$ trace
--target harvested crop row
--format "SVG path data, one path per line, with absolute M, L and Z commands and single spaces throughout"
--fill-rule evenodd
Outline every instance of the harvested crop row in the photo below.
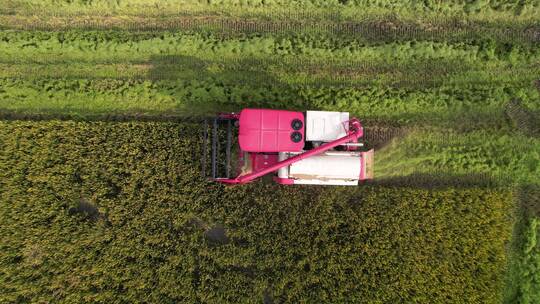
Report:
M 300 21 L 293 19 L 274 20 L 235 18 L 219 16 L 178 16 L 166 18 L 140 17 L 129 17 L 93 16 L 47 17 L 43 16 L 39 18 L 16 15 L 0 15 L 0 29 L 65 31 L 66 30 L 110 30 L 145 31 L 171 31 L 212 32 L 223 37 L 233 37 L 254 34 L 292 35 L 301 33 L 308 34 L 315 34 L 346 39 L 354 38 L 362 41 L 374 43 L 415 40 L 452 41 L 468 41 L 476 39 L 490 39 L 505 43 L 521 43 L 525 44 L 538 43 L 540 39 L 540 29 L 537 25 L 513 23 L 507 24 L 479 22 L 464 22 L 460 19 L 444 21 L 444 18 L 420 23 L 416 23 L 391 19 L 378 19 L 370 21 L 352 21 L 314 20 Z
M 537 48 L 478 41 L 472 44 L 459 43 L 417 42 L 413 41 L 375 45 L 364 45 L 361 41 L 334 39 L 320 40 L 318 36 L 272 37 L 250 37 L 227 39 L 209 34 L 181 34 L 169 32 L 154 32 L 132 33 L 91 31 L 49 32 L 19 32 L 5 31 L 0 33 L 0 42 L 5 51 L 0 60 L 6 66 L 1 73 L 1 77 L 58 78 L 120 78 L 194 80 L 205 80 L 210 77 L 221 83 L 257 85 L 261 84 L 288 85 L 343 85 L 361 87 L 372 85 L 415 86 L 457 85 L 466 83 L 485 84 L 523 84 L 532 82 L 539 72 L 540 53 Z
M 5 63 L 26 62 L 40 63 L 67 62 L 111 63 L 120 62 L 136 62 L 141 63 L 168 56 L 179 56 L 194 57 L 200 60 L 207 59 L 221 59 L 225 58 L 236 59 L 247 57 L 260 60 L 266 59 L 270 56 L 297 56 L 301 59 L 316 58 L 320 62 L 331 60 L 335 62 L 374 62 L 432 60 L 440 59 L 459 61 L 466 65 L 476 66 L 489 62 L 493 64 L 538 64 L 540 60 L 540 50 L 536 47 L 528 47 L 511 44 L 502 44 L 487 40 L 454 43 L 427 41 L 408 41 L 377 44 L 370 44 L 354 39 L 340 39 L 336 37 L 322 37 L 318 35 L 271 36 L 247 36 L 240 38 L 225 38 L 210 34 L 191 34 L 167 32 L 153 32 L 131 33 L 104 31 L 34 32 L 2 31 L 0 35 L 0 48 L 4 51 L 0 55 L 0 61 Z
M 538 7 L 534 0 L 520 1 L 515 0 L 509 1 L 494 0 L 473 2 L 453 1 L 442 2 L 433 0 L 419 2 L 414 0 L 402 1 L 391 0 L 381 1 L 371 1 L 359 0 L 349 1 L 333 0 L 329 1 L 325 0 L 310 1 L 298 0 L 289 1 L 273 0 L 212 0 L 204 1 L 194 0 L 178 2 L 165 0 L 139 1 L 135 0 L 117 1 L 93 1 L 75 2 L 68 0 L 61 1 L 51 0 L 46 1 L 30 0 L 11 0 L 2 7 L 0 12 L 5 14 L 40 15 L 46 14 L 57 15 L 85 15 L 106 14 L 163 17 L 183 13 L 205 15 L 213 14 L 226 15 L 232 15 L 237 17 L 256 16 L 272 16 L 291 19 L 315 18 L 320 19 L 364 19 L 368 17 L 389 15 L 390 10 L 393 16 L 412 18 L 439 17 L 464 17 L 472 19 L 496 21 L 526 20 L 537 19 L 538 13 Z
M 480 188 L 433 190 L 366 186 L 355 189 L 299 187 L 293 188 L 257 183 L 242 187 L 228 188 L 201 181 L 197 167 L 198 142 L 197 125 L 168 123 L 84 123 L 50 121 L 46 122 L 0 122 L 0 197 L 3 202 L 0 206 L 0 267 L 1 302 L 32 301 L 80 301 L 217 302 L 260 302 L 264 297 L 285 302 L 329 302 L 360 301 L 367 298 L 380 302 L 413 301 L 437 303 L 452 301 L 499 303 L 505 260 L 504 247 L 511 234 L 511 196 L 506 191 Z
M 485 123 L 492 128 L 500 128 L 505 122 L 503 108 L 506 102 L 517 97 L 522 99 L 525 105 L 535 111 L 539 110 L 537 101 L 540 97 L 539 93 L 530 83 L 524 87 L 505 84 L 494 88 L 491 84 L 474 86 L 444 86 L 424 89 L 412 88 L 370 87 L 362 88 L 295 86 L 252 85 L 240 83 L 224 84 L 209 77 L 204 81 L 154 81 L 109 79 L 95 80 L 82 79 L 78 80 L 52 79 L 31 80 L 13 79 L 0 79 L 0 108 L 5 110 L 34 113 L 54 113 L 63 114 L 70 113 L 80 115 L 105 113 L 204 114 L 230 110 L 236 111 L 244 107 L 262 107 L 300 109 L 340 110 L 349 111 L 364 119 L 388 120 L 403 124 L 416 124 L 420 123 L 471 128 Z
M 70 62 L 45 64 L 41 63 L 0 63 L 0 78 L 11 78 L 32 80 L 45 79 L 122 79 L 190 81 L 194 80 L 203 81 L 211 78 L 220 83 L 232 85 L 242 84 L 255 86 L 268 85 L 280 86 L 297 85 L 363 87 L 378 86 L 426 88 L 444 85 L 477 85 L 481 84 L 522 86 L 533 83 L 540 74 L 540 66 L 536 67 L 527 65 L 514 66 L 488 65 L 482 67 L 466 66 L 461 61 L 427 60 L 394 64 L 390 63 L 365 62 L 347 63 L 340 61 L 317 62 L 300 58 L 266 59 L 201 60 L 186 56 L 158 56 L 145 63 L 84 63 Z
M 394 140 L 377 153 L 375 169 L 375 174 L 381 179 L 421 174 L 434 174 L 445 176 L 476 174 L 490 177 L 494 183 L 515 184 L 540 184 L 540 139 L 525 136 L 516 131 L 507 133 L 480 130 L 464 133 L 459 133 L 449 130 L 427 131 L 412 130 L 407 136 L 394 138 Z

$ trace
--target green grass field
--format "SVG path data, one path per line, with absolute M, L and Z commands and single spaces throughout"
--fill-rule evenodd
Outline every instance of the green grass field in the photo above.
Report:
M 8 0 L 0 6 L 0 266 L 0 302 L 13 303 L 39 302 L 266 303 L 540 303 L 540 24 L 540 1 L 515 1 L 307 1 L 227 0 L 219 1 L 119 0 Z M 357 188 L 331 187 L 282 187 L 263 181 L 239 187 L 223 187 L 200 178 L 200 120 L 221 111 L 237 111 L 246 107 L 304 110 L 348 111 L 364 123 L 367 145 L 375 147 L 375 179 Z

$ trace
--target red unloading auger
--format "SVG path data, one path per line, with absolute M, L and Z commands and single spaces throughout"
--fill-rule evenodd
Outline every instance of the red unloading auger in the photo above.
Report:
M 360 123 L 356 118 L 352 118 L 349 122 L 349 128 L 346 136 L 330 142 L 322 144 L 322 145 L 313 149 L 292 157 L 276 163 L 275 164 L 261 170 L 252 172 L 244 175 L 239 176 L 233 179 L 227 179 L 217 178 L 216 181 L 227 184 L 244 184 L 254 180 L 265 175 L 276 171 L 283 167 L 288 166 L 294 163 L 313 156 L 323 153 L 336 147 L 351 142 L 357 142 L 359 138 L 363 136 L 363 129 Z

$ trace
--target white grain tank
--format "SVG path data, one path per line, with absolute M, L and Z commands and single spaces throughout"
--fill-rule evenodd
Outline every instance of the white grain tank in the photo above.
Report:
M 358 181 L 371 177 L 371 163 L 373 150 L 366 152 L 336 151 L 331 151 L 299 161 L 279 170 L 277 175 L 281 178 L 293 179 L 295 184 L 341 185 L 358 185 Z M 283 160 L 295 155 L 298 153 L 281 152 L 278 159 Z

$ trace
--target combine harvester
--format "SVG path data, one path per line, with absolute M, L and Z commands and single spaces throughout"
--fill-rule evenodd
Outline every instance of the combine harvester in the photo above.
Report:
M 363 135 L 363 129 L 357 118 L 349 118 L 349 112 L 310 111 L 304 112 L 264 109 L 245 109 L 238 113 L 222 114 L 211 120 L 211 125 L 204 128 L 203 164 L 203 176 L 210 168 L 212 173 L 209 177 L 218 182 L 229 184 L 244 184 L 271 173 L 275 174 L 273 178 L 277 183 L 287 185 L 305 184 L 328 185 L 358 185 L 359 181 L 372 178 L 373 150 L 361 151 L 363 144 L 358 141 Z M 207 153 L 210 149 L 211 155 L 211 167 L 207 168 Z M 210 137 L 211 147 L 207 149 Z M 236 172 L 231 176 L 232 170 Z M 219 173 L 226 175 L 220 177 Z

